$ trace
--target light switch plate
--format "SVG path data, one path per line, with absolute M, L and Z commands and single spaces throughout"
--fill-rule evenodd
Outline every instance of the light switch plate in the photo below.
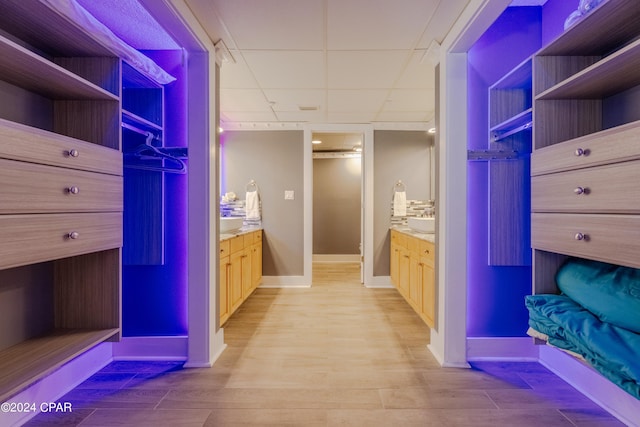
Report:
M 294 191 L 292 190 L 285 190 L 284 195 L 284 199 L 287 200 L 294 200 Z

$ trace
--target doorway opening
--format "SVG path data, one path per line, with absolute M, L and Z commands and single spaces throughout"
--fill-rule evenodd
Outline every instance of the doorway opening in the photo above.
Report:
M 364 143 L 364 133 L 346 133 L 312 132 L 313 182 L 313 244 L 312 251 L 314 264 L 349 264 L 352 270 L 356 264 L 359 271 L 362 284 L 363 230 L 363 167 L 362 154 Z

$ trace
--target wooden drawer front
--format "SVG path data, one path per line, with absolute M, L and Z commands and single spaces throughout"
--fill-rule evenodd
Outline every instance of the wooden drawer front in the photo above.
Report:
M 22 162 L 0 159 L 0 214 L 15 213 L 89 212 L 112 211 L 123 211 L 123 186 L 122 177 L 113 175 L 102 174 Z
M 640 213 L 640 160 L 609 165 L 554 174 L 537 176 L 532 178 L 532 212 L 585 212 L 618 213 Z
M 228 238 L 227 240 L 221 241 L 220 244 L 220 258 L 227 257 L 230 253 L 230 241 Z
M 245 234 L 243 237 L 243 247 L 248 247 L 252 245 L 254 240 L 254 232 L 250 232 L 252 233 Z
M 261 243 L 262 241 L 262 230 L 259 230 L 253 233 L 253 243 Z
M 625 160 L 640 159 L 640 121 L 632 123 L 592 134 L 561 143 L 535 150 L 531 157 L 531 175 L 536 175 L 612 163 Z
M 240 251 L 244 248 L 244 236 L 236 236 L 230 239 L 229 238 L 230 246 L 230 253 L 234 253 Z
M 553 214 L 533 213 L 532 218 L 532 247 L 541 250 L 597 260 L 640 268 L 640 216 L 636 215 L 561 214 Z
M 11 159 L 83 170 L 106 173 L 116 175 L 122 175 L 122 154 L 117 150 L 37 129 L 0 119 L 0 158 Z
M 425 259 L 427 263 L 433 267 L 435 258 L 435 245 L 430 242 L 426 241 L 421 241 L 419 250 L 421 258 Z
M 3 215 L 0 216 L 0 269 L 8 268 L 104 250 L 122 247 L 122 213 L 81 213 L 74 214 Z
M 410 237 L 410 236 L 406 238 L 407 244 L 406 248 L 407 247 L 409 251 L 417 254 L 419 251 L 420 243 L 420 239 L 419 239 L 415 237 Z
M 407 247 L 407 236 L 404 234 L 395 230 L 391 230 L 391 235 L 392 241 L 402 247 Z

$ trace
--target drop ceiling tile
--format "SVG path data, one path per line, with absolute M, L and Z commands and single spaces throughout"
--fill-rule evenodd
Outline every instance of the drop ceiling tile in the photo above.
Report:
M 390 88 L 399 76 L 404 64 L 408 57 L 410 51 L 400 50 L 382 51 L 329 51 L 328 56 L 328 83 L 329 89 L 371 89 Z
M 328 90 L 328 107 L 330 111 L 341 112 L 347 112 L 351 111 L 358 112 L 375 112 L 379 111 L 385 102 L 387 96 L 388 90 L 384 89 L 376 90 L 366 90 Z
M 318 110 L 320 111 L 291 111 L 277 112 L 276 115 L 279 120 L 285 122 L 305 122 L 320 123 L 326 121 L 326 111 Z
M 384 103 L 383 111 L 429 111 L 435 109 L 435 94 L 434 90 L 426 89 L 427 90 L 405 89 L 392 90 L 385 105 Z
M 375 119 L 376 113 L 372 112 L 339 112 L 329 111 L 327 114 L 327 121 L 330 123 L 370 123 L 376 120 Z
M 394 88 L 412 88 L 431 89 L 435 88 L 435 68 L 433 64 L 424 57 L 426 50 L 419 50 L 414 52 L 409 63 L 396 83 Z
M 327 45 L 330 50 L 342 49 L 351 50 L 374 49 L 412 49 L 418 41 L 438 2 L 421 0 L 395 0 L 391 2 L 387 0 L 328 0 L 328 16 Z
M 242 89 L 259 88 L 258 84 L 240 52 L 236 50 L 230 52 L 236 62 L 226 62 L 222 64 L 220 74 L 220 87 L 223 89 L 229 89 L 233 88 L 238 89 Z
M 286 49 L 303 50 L 324 49 L 324 10 L 323 1 L 311 0 L 215 0 L 213 3 L 238 49 Z
M 292 89 L 323 88 L 325 84 L 324 66 L 324 53 L 320 51 L 244 51 L 244 58 L 253 71 L 257 81 L 262 89 L 273 89 L 277 88 Z
M 433 17 L 426 29 L 417 47 L 421 49 L 427 49 L 433 40 L 437 40 L 438 44 L 442 42 L 464 10 L 469 3 L 469 0 L 449 0 L 445 1 L 440 1 Z
M 271 111 L 270 106 L 266 100 L 261 90 L 255 89 L 220 89 L 220 105 L 222 111 Z
M 278 112 L 283 111 L 299 111 L 299 107 L 317 107 L 322 110 L 325 110 L 325 90 L 319 89 L 306 90 L 302 89 L 268 89 L 264 91 L 268 101 L 274 102 L 272 106 L 273 110 Z
M 221 121 L 230 123 L 249 122 L 274 122 L 278 120 L 273 112 L 267 112 L 235 111 L 237 112 L 229 111 L 225 111 L 221 117 Z
M 375 119 L 375 121 L 382 122 L 425 122 L 429 121 L 429 114 L 424 112 L 412 112 L 390 111 L 384 111 L 379 113 Z

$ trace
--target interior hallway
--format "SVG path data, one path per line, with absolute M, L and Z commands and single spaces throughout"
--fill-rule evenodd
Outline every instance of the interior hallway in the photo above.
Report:
M 212 369 L 182 369 L 180 363 L 114 362 L 58 401 L 73 403 L 73 413 L 63 415 L 41 414 L 26 425 L 104 426 L 117 425 L 148 426 L 256 426 L 260 425 L 333 426 L 546 426 L 618 426 L 623 425 L 539 364 L 535 363 L 474 363 L 473 369 L 441 369 L 427 349 L 429 330 L 394 289 L 368 289 L 359 284 L 359 264 L 319 264 L 314 266 L 314 286 L 310 289 L 258 289 L 225 325 L 225 337 L 228 347 Z

